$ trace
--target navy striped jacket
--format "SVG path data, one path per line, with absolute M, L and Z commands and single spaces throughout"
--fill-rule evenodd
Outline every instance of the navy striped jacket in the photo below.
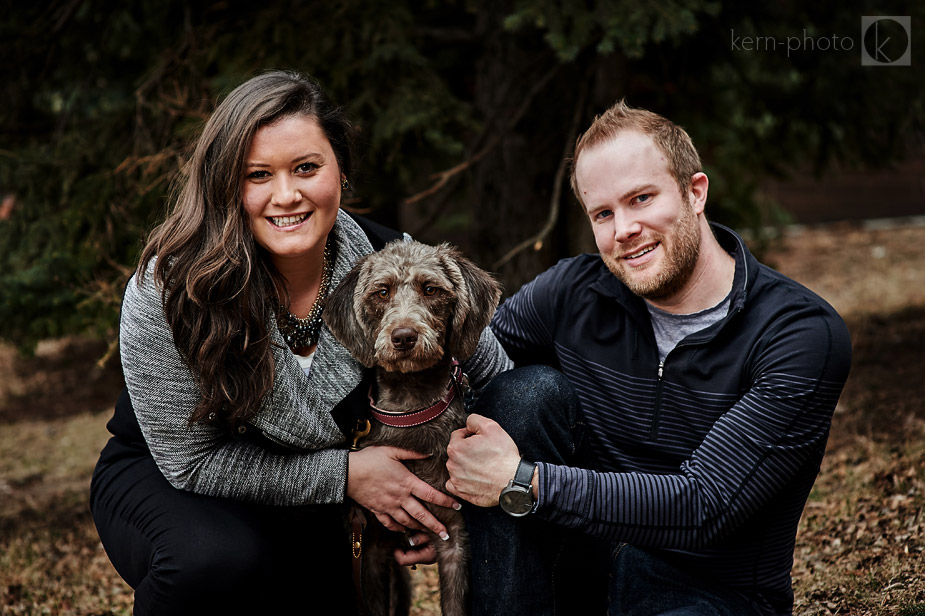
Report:
M 597 254 L 563 260 L 508 299 L 497 312 L 491 327 L 515 363 L 548 363 L 561 369 L 578 391 L 594 468 L 582 469 L 540 463 L 539 517 L 598 536 L 647 548 L 684 570 L 747 594 L 769 614 L 791 614 L 793 597 L 790 577 L 797 525 L 823 457 L 833 411 L 849 371 L 851 351 L 847 327 L 832 307 L 808 289 L 756 261 L 740 237 L 726 227 L 712 225 L 717 239 L 737 260 L 729 314 L 719 322 L 682 340 L 661 365 L 648 311 L 643 302 L 614 277 Z

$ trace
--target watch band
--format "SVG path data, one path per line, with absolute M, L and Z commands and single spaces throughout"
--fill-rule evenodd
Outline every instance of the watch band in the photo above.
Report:
M 514 476 L 513 481 L 514 483 L 528 488 L 532 490 L 532 480 L 536 465 L 535 463 L 526 461 L 525 459 L 521 458 Z
M 536 500 L 533 495 L 532 478 L 537 464 L 521 459 L 518 464 L 514 477 L 499 495 L 499 504 L 502 510 L 511 516 L 518 517 L 526 516 L 536 508 Z

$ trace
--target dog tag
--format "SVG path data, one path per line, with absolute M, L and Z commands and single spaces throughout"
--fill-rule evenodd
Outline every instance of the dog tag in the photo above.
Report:
M 350 450 L 353 451 L 358 451 L 358 441 L 363 437 L 369 434 L 371 427 L 369 420 L 365 419 L 357 420 L 357 425 L 354 431 L 353 441 Z

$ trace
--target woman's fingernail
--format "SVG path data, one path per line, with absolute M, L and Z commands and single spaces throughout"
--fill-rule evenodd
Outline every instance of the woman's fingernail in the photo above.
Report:
M 442 540 L 445 541 L 449 540 L 449 536 L 448 533 L 444 532 L 443 532 L 439 535 Z
M 453 509 L 458 511 L 462 509 L 462 504 L 457 502 L 453 504 Z

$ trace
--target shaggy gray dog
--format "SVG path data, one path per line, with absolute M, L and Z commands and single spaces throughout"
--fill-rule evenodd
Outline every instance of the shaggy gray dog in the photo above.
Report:
M 449 245 L 430 246 L 415 242 L 397 241 L 360 260 L 327 300 L 323 317 L 331 332 L 363 365 L 375 369 L 375 393 L 371 391 L 372 418 L 369 432 L 357 446 L 390 445 L 431 455 L 428 459 L 404 461 L 411 471 L 438 490 L 443 490 L 448 479 L 446 448 L 452 431 L 465 426 L 466 415 L 462 396 L 463 378 L 454 360 L 465 360 L 472 354 L 501 297 L 500 284 Z M 407 613 L 410 594 L 407 572 L 393 560 L 394 542 L 381 540 L 391 534 L 370 514 L 362 550 L 362 593 L 369 614 Z M 460 512 L 428 504 L 432 513 L 446 525 L 450 540 L 431 539 L 437 550 L 442 614 L 463 616 L 468 610 L 468 539 Z

